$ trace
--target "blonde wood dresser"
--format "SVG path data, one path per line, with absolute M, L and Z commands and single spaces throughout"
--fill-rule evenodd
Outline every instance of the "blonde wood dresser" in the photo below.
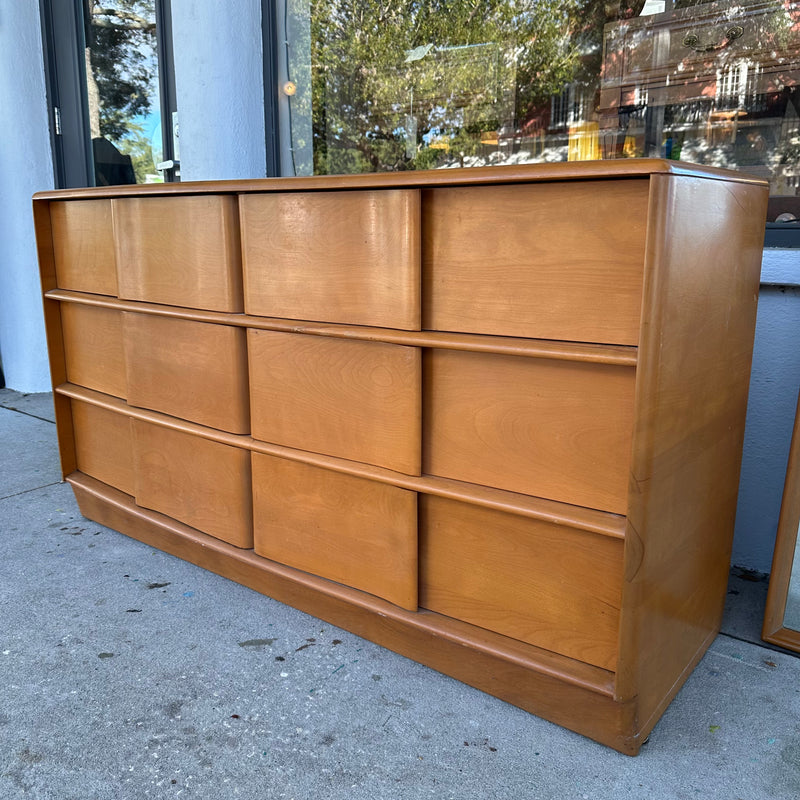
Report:
M 738 484 L 767 194 L 766 183 L 733 174 L 658 159 L 376 175 L 102 188 L 37 194 L 34 205 L 62 465 L 85 516 L 290 604 L 623 752 L 633 755 L 718 631 L 725 595 Z

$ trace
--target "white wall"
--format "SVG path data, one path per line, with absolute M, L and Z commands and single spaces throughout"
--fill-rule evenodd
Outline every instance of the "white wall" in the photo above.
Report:
M 185 181 L 265 177 L 266 171 L 263 71 L 260 0 L 234 0 L 212 4 L 206 0 L 172 0 L 172 17 L 177 103 L 179 112 L 181 179 Z
M 750 390 L 732 563 L 764 572 L 770 571 L 800 381 L 800 250 L 778 250 L 766 249 L 764 253 Z
M 50 386 L 31 206 L 31 197 L 34 192 L 53 188 L 53 169 L 49 134 L 38 2 L 15 2 L 3 4 L 0 19 L 0 195 L 0 353 L 7 386 L 25 392 L 48 391 Z

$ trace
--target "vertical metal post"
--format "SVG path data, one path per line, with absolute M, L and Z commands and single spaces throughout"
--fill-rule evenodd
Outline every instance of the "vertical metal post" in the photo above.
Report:
M 262 32 L 265 124 L 266 150 L 266 176 L 271 177 L 280 176 L 279 106 L 278 90 L 278 61 L 279 33 L 277 29 L 277 10 L 276 3 L 281 0 L 262 0 Z

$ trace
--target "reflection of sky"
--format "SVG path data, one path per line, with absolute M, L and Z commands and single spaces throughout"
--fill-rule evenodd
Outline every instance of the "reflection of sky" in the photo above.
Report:
M 146 115 L 138 115 L 131 120 L 132 124 L 136 126 L 131 136 L 122 138 L 130 138 L 137 139 L 140 135 L 149 145 L 154 164 L 157 164 L 164 160 L 163 155 L 163 147 L 161 125 L 161 117 L 159 112 L 152 112 Z
M 160 113 L 156 111 L 146 115 L 139 115 L 131 119 L 133 123 L 140 128 L 144 137 L 150 140 L 159 128 L 160 130 L 161 120 Z

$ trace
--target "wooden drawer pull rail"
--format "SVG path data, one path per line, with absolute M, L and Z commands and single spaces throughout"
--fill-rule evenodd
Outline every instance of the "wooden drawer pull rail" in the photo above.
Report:
M 58 394 L 98 406 L 117 413 L 243 449 L 276 456 L 391 485 L 409 490 L 457 500 L 501 511 L 619 539 L 625 539 L 626 518 L 622 516 L 501 490 L 433 476 L 411 476 L 374 466 L 258 441 L 248 436 L 228 433 L 148 410 L 129 406 L 117 398 L 72 384 L 62 384 L 55 389 Z
M 250 315 L 196 310 L 149 303 L 120 300 L 115 298 L 55 289 L 44 294 L 50 300 L 107 308 L 144 314 L 151 314 L 195 321 L 259 329 L 413 346 L 483 352 L 517 356 L 630 366 L 637 364 L 637 348 L 629 346 L 591 344 L 431 331 L 405 331 L 392 329 L 258 317 Z

